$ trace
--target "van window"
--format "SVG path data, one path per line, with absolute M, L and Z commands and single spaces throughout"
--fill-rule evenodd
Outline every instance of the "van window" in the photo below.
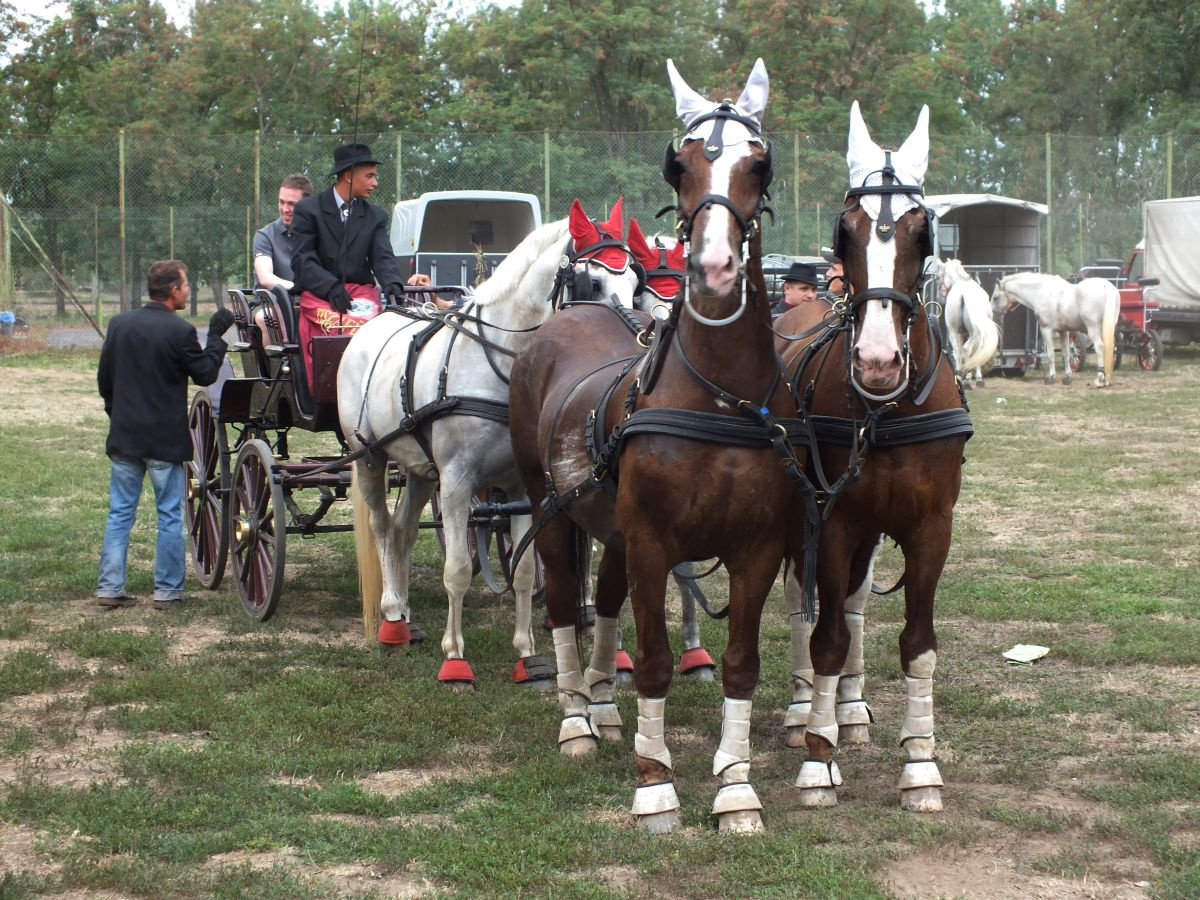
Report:
M 486 253 L 509 253 L 527 235 L 535 229 L 534 211 L 527 202 L 507 200 L 448 199 L 432 201 L 426 205 L 417 250 L 422 253 L 456 253 L 471 252 L 478 244 Z

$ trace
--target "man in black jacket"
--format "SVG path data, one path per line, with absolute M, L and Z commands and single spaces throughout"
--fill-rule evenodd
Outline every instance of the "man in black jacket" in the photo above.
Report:
M 154 607 L 163 610 L 183 599 L 185 553 L 182 511 L 185 482 L 183 462 L 193 456 L 187 413 L 188 378 L 204 387 L 216 381 L 227 346 L 221 336 L 233 322 L 233 313 L 221 308 L 210 319 L 206 348 L 201 349 L 195 328 L 173 314 L 187 307 L 190 291 L 186 266 L 176 259 L 153 263 L 146 278 L 150 302 L 141 308 L 117 315 L 110 322 L 99 361 L 98 388 L 111 423 L 105 449 L 111 460 L 110 507 L 100 559 L 97 604 L 108 609 L 129 606 L 137 601 L 126 594 L 127 550 L 145 475 L 149 471 L 157 508 L 157 536 L 154 578 Z
M 332 174 L 337 179 L 331 189 L 302 200 L 296 207 L 292 227 L 294 246 L 292 265 L 295 288 L 300 291 L 300 338 L 310 390 L 312 386 L 311 341 L 315 335 L 350 333 L 381 311 L 376 281 L 394 303 L 404 303 L 403 280 L 389 242 L 387 213 L 367 200 L 378 184 L 378 165 L 368 145 L 353 143 L 336 147 Z

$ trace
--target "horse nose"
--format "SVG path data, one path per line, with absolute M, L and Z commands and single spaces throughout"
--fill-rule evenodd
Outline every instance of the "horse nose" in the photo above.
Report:
M 725 293 L 736 279 L 737 268 L 732 251 L 724 241 L 711 241 L 706 243 L 701 252 L 692 255 L 689 259 L 689 267 L 693 276 L 711 291 L 719 293 Z
M 902 366 L 902 359 L 900 351 L 894 344 L 887 346 L 886 344 L 860 341 L 855 347 L 852 354 L 853 365 L 858 370 L 862 384 L 867 388 L 876 389 L 892 388 L 898 384 Z

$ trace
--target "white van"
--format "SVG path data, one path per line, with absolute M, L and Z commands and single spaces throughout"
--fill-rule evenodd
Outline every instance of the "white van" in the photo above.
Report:
M 497 264 L 526 236 L 541 225 L 540 203 L 535 195 L 515 192 L 457 190 L 424 193 L 416 199 L 398 202 L 394 207 L 390 235 L 393 250 L 405 278 L 417 272 L 429 275 L 433 285 L 470 287 L 491 274 Z M 477 277 L 477 259 L 481 251 L 486 271 Z

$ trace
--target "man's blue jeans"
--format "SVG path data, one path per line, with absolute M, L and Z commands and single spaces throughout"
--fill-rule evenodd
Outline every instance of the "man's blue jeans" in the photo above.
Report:
M 157 509 L 157 535 L 154 576 L 154 600 L 177 600 L 182 598 L 185 574 L 185 550 L 183 516 L 185 475 L 183 463 L 149 459 L 136 459 L 113 456 L 111 460 L 110 506 L 101 553 L 97 597 L 120 597 L 126 594 L 126 572 L 129 537 L 134 523 L 145 474 L 149 472 Z

